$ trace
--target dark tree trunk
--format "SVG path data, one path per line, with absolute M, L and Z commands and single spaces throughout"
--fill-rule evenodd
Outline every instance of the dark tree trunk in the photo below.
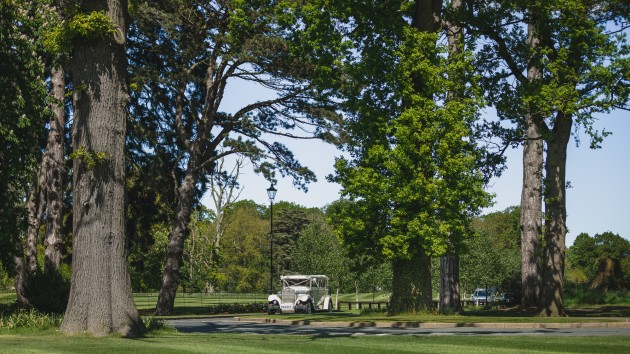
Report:
M 81 154 L 73 160 L 73 244 L 72 279 L 68 305 L 61 328 L 63 332 L 72 334 L 86 332 L 97 336 L 117 332 L 125 336 L 137 336 L 145 329 L 134 304 L 126 255 L 125 228 L 125 158 L 124 154 L 126 121 L 128 98 L 126 83 L 126 60 L 125 47 L 127 2 L 115 0 L 101 1 L 83 1 L 80 5 L 83 12 L 104 11 L 117 27 L 115 35 L 108 35 L 102 39 L 78 39 L 73 42 L 73 60 L 71 68 L 74 85 L 74 107 L 73 146 L 75 154 Z M 87 164 L 91 159 L 95 160 L 95 165 Z
M 37 243 L 41 221 L 43 200 L 40 186 L 42 185 L 42 173 L 34 173 L 31 184 L 27 202 L 28 219 L 27 240 L 27 268 L 28 274 L 34 274 L 37 270 L 38 266 L 37 259 Z
M 22 245 L 20 240 L 16 238 L 15 243 L 15 248 L 13 256 L 14 269 L 15 273 L 14 278 L 14 286 L 16 294 L 17 301 L 22 304 L 30 304 L 29 299 L 25 295 L 24 290 L 27 280 L 27 265 L 24 258 L 24 254 Z
M 459 281 L 459 256 L 452 254 L 440 257 L 440 276 L 439 303 L 440 311 L 445 314 L 460 313 L 462 312 L 460 296 Z M 453 23 L 448 22 L 445 24 L 449 49 L 449 57 L 456 61 L 461 54 L 464 47 L 463 38 L 463 29 Z M 465 96 L 463 90 L 454 90 L 450 89 L 447 98 L 450 101 L 455 101 Z M 451 80 L 467 80 L 458 72 L 454 70 L 448 73 Z M 451 3 L 451 9 L 455 11 L 459 10 L 461 6 L 461 0 L 453 0 Z
M 455 255 L 448 255 L 440 257 L 440 312 L 446 314 L 461 313 L 462 311 L 459 286 L 459 256 Z
M 45 250 L 44 267 L 45 272 L 58 268 L 61 262 L 62 253 L 61 249 L 63 242 L 62 229 L 63 207 L 63 177 L 65 173 L 64 158 L 64 137 L 65 115 L 64 105 L 65 95 L 65 71 L 59 66 L 51 70 L 52 97 L 53 101 L 51 106 L 54 115 L 50 122 L 50 131 L 48 137 L 47 147 L 42 166 L 45 177 L 46 189 L 45 197 L 46 205 L 46 231 L 44 239 Z
M 169 235 L 169 243 L 167 249 L 167 257 L 162 279 L 162 284 L 157 301 L 155 315 L 169 315 L 173 313 L 176 293 L 179 285 L 180 269 L 183 264 L 183 257 L 184 241 L 188 234 L 188 227 L 190 220 L 194 198 L 196 191 L 196 185 L 198 178 L 195 165 L 192 161 L 189 164 L 188 170 L 183 182 L 178 189 L 177 198 L 177 204 L 172 229 Z
M 563 285 L 565 254 L 565 242 L 567 229 L 566 224 L 566 167 L 567 147 L 570 136 L 572 124 L 572 116 L 558 113 L 555 120 L 552 134 L 547 140 L 547 157 L 545 165 L 545 211 L 544 263 L 542 270 L 542 294 L 539 304 L 539 314 L 543 316 L 565 316 L 563 300 Z
M 414 313 L 426 311 L 431 311 L 433 307 L 432 297 L 431 276 L 431 268 L 430 259 L 423 250 L 417 250 L 415 254 L 409 259 L 397 259 L 393 261 L 393 285 L 392 292 L 388 308 L 388 313 L 392 315 L 404 313 Z
M 521 306 L 525 308 L 537 305 L 540 294 L 541 278 L 540 272 L 541 258 L 540 241 L 542 237 L 542 195 L 543 141 L 534 116 L 535 107 L 529 107 L 524 117 L 526 128 L 526 135 L 523 150 L 523 180 L 521 198 L 521 215 L 520 219 L 521 229 L 521 265 L 522 295 Z M 541 79 L 541 73 L 536 61 L 532 59 L 527 72 L 527 79 L 531 83 Z M 537 48 L 539 41 L 534 25 L 529 25 L 528 30 L 528 39 L 533 52 Z

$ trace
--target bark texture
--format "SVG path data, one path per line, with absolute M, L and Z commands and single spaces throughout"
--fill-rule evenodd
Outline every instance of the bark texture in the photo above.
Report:
M 61 262 L 63 241 L 62 229 L 63 207 L 63 178 L 65 173 L 64 158 L 64 137 L 65 115 L 64 107 L 65 93 L 65 72 L 62 66 L 58 66 L 51 69 L 52 96 L 53 100 L 51 107 L 54 114 L 51 120 L 46 152 L 44 156 L 42 166 L 45 178 L 46 224 L 46 230 L 44 238 L 45 251 L 44 258 L 44 272 L 58 268 Z
M 445 314 L 462 313 L 459 284 L 459 256 L 455 255 L 440 256 L 440 300 L 439 304 L 441 312 Z
M 543 291 L 539 304 L 539 314 L 543 316 L 565 316 L 563 300 L 563 282 L 565 261 L 566 219 L 566 167 L 567 147 L 570 137 L 573 120 L 571 116 L 561 113 L 557 113 L 552 133 L 547 141 L 547 157 L 545 165 L 545 207 L 546 213 L 545 217 L 544 254 L 544 262 L 542 270 Z
M 173 224 L 169 237 L 169 243 L 167 249 L 167 257 L 162 279 L 162 285 L 157 300 L 155 315 L 169 315 L 173 313 L 176 294 L 179 283 L 180 269 L 183 264 L 183 258 L 184 242 L 189 232 L 188 227 L 190 221 L 198 177 L 194 161 L 191 160 L 184 180 L 178 189 L 177 198 L 177 202 Z
M 417 250 L 415 254 L 409 259 L 397 259 L 393 261 L 393 287 L 388 309 L 388 313 L 392 315 L 404 313 L 416 313 L 426 311 L 431 311 L 433 307 L 432 296 L 430 257 L 422 250 Z
M 543 140 L 534 117 L 535 107 L 528 107 L 529 111 L 525 113 L 524 117 L 526 128 L 526 135 L 523 150 L 523 180 L 521 196 L 521 215 L 520 219 L 521 237 L 521 266 L 522 294 L 521 306 L 525 308 L 537 305 L 540 294 L 541 278 L 540 272 L 541 258 L 540 243 L 542 236 L 542 197 L 543 185 L 542 181 L 543 157 Z M 530 84 L 540 79 L 542 75 L 536 60 L 532 60 L 527 71 L 527 79 Z M 528 41 L 534 53 L 539 43 L 538 35 L 533 25 L 528 25 Z
M 75 87 L 74 104 L 73 148 L 75 153 L 83 151 L 83 155 L 73 160 L 73 271 L 68 305 L 61 328 L 63 332 L 71 334 L 85 332 L 99 336 L 114 332 L 127 336 L 137 336 L 144 328 L 133 301 L 126 255 L 124 202 L 125 170 L 124 146 L 128 97 L 126 86 L 126 57 L 124 45 L 127 4 L 126 0 L 84 1 L 80 6 L 83 12 L 105 11 L 117 29 L 117 36 L 106 35 L 103 39 L 79 39 L 74 41 L 73 58 L 71 70 Z M 94 159 L 95 164 L 91 167 L 89 159 Z M 102 158 L 93 154 L 103 153 Z
M 459 280 L 459 256 L 455 255 L 445 255 L 440 258 L 440 275 L 439 304 L 440 312 L 447 314 L 458 313 L 462 312 L 460 297 Z M 461 55 L 464 47 L 463 38 L 463 29 L 454 23 L 446 22 L 445 24 L 449 49 L 449 57 L 456 57 Z M 455 101 L 463 97 L 464 93 L 459 90 L 454 90 L 450 89 L 448 93 L 448 101 Z M 461 6 L 461 0 L 452 0 L 451 7 L 453 11 L 459 10 Z M 456 72 L 450 72 L 449 75 L 452 80 L 466 80 Z

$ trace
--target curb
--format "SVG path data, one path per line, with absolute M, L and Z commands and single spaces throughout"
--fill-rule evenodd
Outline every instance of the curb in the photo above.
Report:
M 583 328 L 630 328 L 630 319 L 625 319 L 625 322 L 586 322 L 564 323 L 450 323 L 428 322 L 385 322 L 381 321 L 377 322 L 323 322 L 303 320 L 291 320 L 260 318 L 250 318 L 234 317 L 234 321 L 264 324 L 294 325 L 320 327 L 353 327 L 358 328 L 367 327 L 390 328 L 424 328 L 429 329 L 452 328 L 502 328 L 525 329 L 560 329 Z

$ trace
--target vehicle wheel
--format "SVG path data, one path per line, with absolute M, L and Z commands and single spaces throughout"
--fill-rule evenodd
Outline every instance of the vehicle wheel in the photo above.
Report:
M 329 300 L 328 307 L 328 311 L 330 314 L 333 310 L 333 304 L 331 300 Z
M 308 301 L 307 306 L 305 311 L 307 314 L 311 314 L 313 311 L 313 306 L 311 301 Z
M 269 311 L 268 312 L 269 315 L 274 315 L 275 313 L 275 311 L 273 310 L 271 310 Z

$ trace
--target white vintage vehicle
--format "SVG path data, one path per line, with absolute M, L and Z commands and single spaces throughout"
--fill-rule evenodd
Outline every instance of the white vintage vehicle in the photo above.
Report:
M 283 285 L 283 289 L 277 294 L 271 294 L 268 298 L 268 313 L 273 314 L 278 312 L 283 313 L 298 313 L 296 312 L 310 313 L 316 311 L 333 311 L 333 306 L 331 297 L 328 293 L 328 277 L 324 275 L 290 275 L 286 276 L 281 276 L 281 281 Z

